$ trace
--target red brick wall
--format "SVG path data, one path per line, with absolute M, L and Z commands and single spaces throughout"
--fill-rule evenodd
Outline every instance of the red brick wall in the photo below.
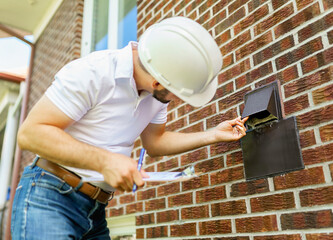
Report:
M 59 8 L 38 40 L 35 45 L 35 51 L 34 64 L 32 73 L 28 109 L 29 112 L 33 105 L 37 102 L 48 87 L 52 83 L 55 73 L 68 62 L 77 58 L 80 57 L 81 40 L 82 30 L 83 0 L 64 0 Z M 29 152 L 24 151 L 22 157 L 22 167 L 26 166 L 32 159 L 35 156 Z
M 214 144 L 185 154 L 153 159 L 146 157 L 145 170 L 150 171 L 176 171 L 196 162 L 197 168 L 204 173 L 200 178 L 191 181 L 180 183 L 148 184 L 134 195 L 128 194 L 119 194 L 110 202 L 107 217 L 136 213 L 137 239 L 154 238 L 205 239 L 264 240 L 272 239 L 285 240 L 306 240 L 333 239 L 333 180 L 333 65 L 333 0 L 227 0 L 223 1 L 173 0 L 144 1 L 138 0 L 138 35 L 141 35 L 148 26 L 164 18 L 178 15 L 190 17 L 204 26 L 215 38 L 223 55 L 224 64 L 219 76 L 219 87 L 213 101 L 204 107 L 196 109 L 180 101 L 170 104 L 167 129 L 182 132 L 205 130 L 213 127 L 222 120 L 229 119 L 241 114 L 243 107 L 243 98 L 245 93 L 257 87 L 278 79 L 282 86 L 282 97 L 285 107 L 286 116 L 296 116 L 298 124 L 305 169 L 280 176 L 247 182 L 244 178 L 242 155 L 239 142 Z M 140 141 L 137 140 L 133 156 L 137 159 L 139 155 Z

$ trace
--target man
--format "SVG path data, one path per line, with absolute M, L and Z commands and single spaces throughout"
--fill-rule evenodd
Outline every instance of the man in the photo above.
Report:
M 15 196 L 12 218 L 12 239 L 108 239 L 109 234 L 105 219 L 105 207 L 114 190 L 131 191 L 134 184 L 141 188 L 144 184 L 143 179 L 144 171 L 138 172 L 136 161 L 130 157 L 134 141 L 140 136 L 144 147 L 150 156 L 160 156 L 180 153 L 217 142 L 238 140 L 245 135 L 244 119 L 239 118 L 219 124 L 215 129 L 203 132 L 189 133 L 165 132 L 165 126 L 168 102 L 177 96 L 193 106 L 201 106 L 211 100 L 215 93 L 217 84 L 216 76 L 221 68 L 222 60 L 219 48 L 206 30 L 194 21 L 181 17 L 175 17 L 163 21 L 151 27 L 142 35 L 139 44 L 132 42 L 122 50 L 109 50 L 96 52 L 70 63 L 58 72 L 53 83 L 29 114 L 18 133 L 18 142 L 21 148 L 34 152 L 37 156 L 33 164 L 25 168 Z M 95 176 L 100 172 L 104 177 L 105 182 L 100 184 L 82 183 L 80 176 Z

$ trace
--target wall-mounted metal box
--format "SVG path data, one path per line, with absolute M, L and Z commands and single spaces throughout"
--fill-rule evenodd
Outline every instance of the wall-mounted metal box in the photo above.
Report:
M 246 136 L 241 139 L 241 143 L 243 155 L 245 176 L 247 180 L 257 179 L 276 175 L 304 168 L 299 139 L 299 135 L 297 127 L 296 118 L 292 117 L 284 119 L 282 104 L 280 98 L 279 84 L 277 81 L 272 83 L 251 91 L 245 95 L 245 107 L 241 118 L 250 116 L 246 124 L 248 128 Z

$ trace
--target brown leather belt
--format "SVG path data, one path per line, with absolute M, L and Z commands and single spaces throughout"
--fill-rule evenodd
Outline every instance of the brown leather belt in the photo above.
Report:
M 100 188 L 96 186 L 94 186 L 89 183 L 85 182 L 81 182 L 81 178 L 77 175 L 63 168 L 57 164 L 52 162 L 45 159 L 40 158 L 36 161 L 36 165 L 41 168 L 51 173 L 65 181 L 68 184 L 74 188 L 78 188 L 79 189 L 77 190 L 86 195 L 92 199 L 105 204 L 110 200 L 112 199 L 114 193 L 112 192 L 107 192 Z M 80 186 L 78 185 L 83 184 Z

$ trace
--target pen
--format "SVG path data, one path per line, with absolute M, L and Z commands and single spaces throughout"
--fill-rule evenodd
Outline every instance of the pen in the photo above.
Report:
M 145 152 L 145 150 L 143 147 L 140 152 L 140 155 L 138 163 L 138 167 L 137 167 L 140 172 L 142 166 Z M 135 193 L 135 192 L 137 189 L 137 185 L 134 183 L 132 192 Z

